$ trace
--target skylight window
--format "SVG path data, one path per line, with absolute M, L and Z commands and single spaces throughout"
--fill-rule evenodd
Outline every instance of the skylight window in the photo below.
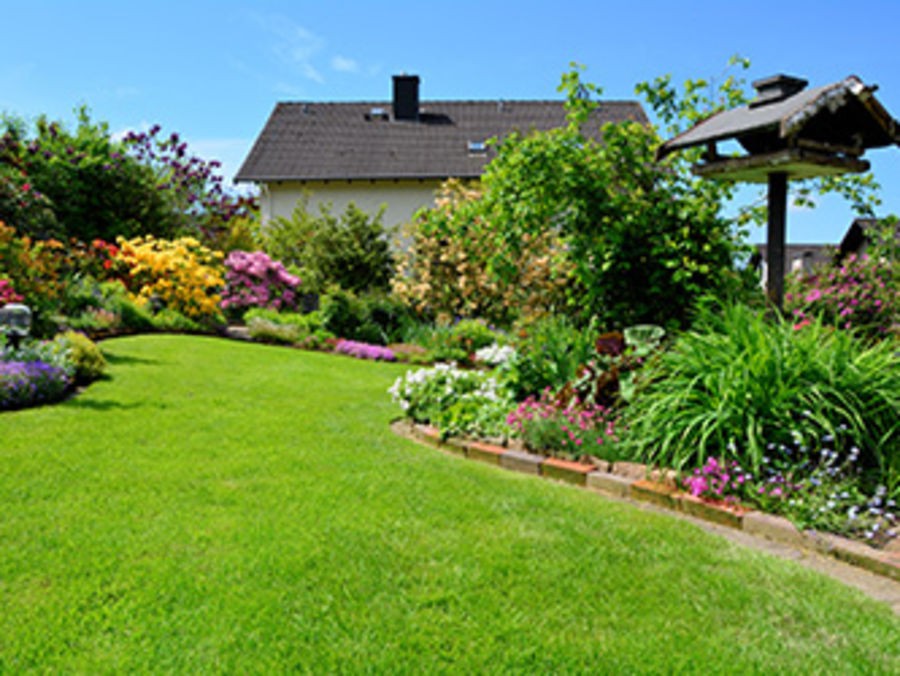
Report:
M 468 141 L 468 150 L 470 154 L 485 154 L 487 151 L 487 143 L 484 141 Z

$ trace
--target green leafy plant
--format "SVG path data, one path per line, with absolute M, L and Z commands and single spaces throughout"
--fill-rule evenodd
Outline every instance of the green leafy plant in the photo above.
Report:
M 387 291 L 393 267 L 393 261 L 388 238 L 389 234 L 382 222 L 384 207 L 374 214 L 368 214 L 351 202 L 340 216 L 333 215 L 331 204 L 319 204 L 319 214 L 313 214 L 309 207 L 309 195 L 298 200 L 291 218 L 278 217 L 261 229 L 259 235 L 264 250 L 275 259 L 297 267 L 304 282 L 304 289 L 321 293 L 335 286 L 355 294 Z
M 699 466 L 710 456 L 733 460 L 753 471 L 759 470 L 771 444 L 776 450 L 798 439 L 808 446 L 825 435 L 838 436 L 861 450 L 861 466 L 878 473 L 883 482 L 893 485 L 900 477 L 900 455 L 897 451 L 900 426 L 900 358 L 896 345 L 886 341 L 870 347 L 844 332 L 835 331 L 815 321 L 800 331 L 794 330 L 790 322 L 766 319 L 764 315 L 739 304 L 725 307 L 720 314 L 707 310 L 693 329 L 680 335 L 669 349 L 648 365 L 646 384 L 626 410 L 630 428 L 628 442 L 636 457 L 651 463 L 677 469 Z
M 517 400 L 521 400 L 530 395 L 537 395 L 548 387 L 555 391 L 579 377 L 581 368 L 594 357 L 597 331 L 593 322 L 583 329 L 578 328 L 563 314 L 538 320 L 518 330 L 515 342 L 516 354 L 509 362 L 509 382 Z

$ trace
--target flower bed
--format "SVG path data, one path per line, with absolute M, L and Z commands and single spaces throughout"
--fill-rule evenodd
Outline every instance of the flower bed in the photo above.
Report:
M 62 368 L 40 361 L 9 361 L 0 363 L 0 410 L 11 410 L 50 403 L 58 401 L 66 395 L 72 383 L 72 377 Z
M 357 358 L 380 361 L 395 361 L 396 357 L 391 349 L 386 347 L 350 340 L 342 339 L 337 341 L 334 351 L 340 354 L 343 354 Z

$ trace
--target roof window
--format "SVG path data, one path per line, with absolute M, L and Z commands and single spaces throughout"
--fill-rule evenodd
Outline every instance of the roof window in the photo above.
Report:
M 484 141 L 468 141 L 468 152 L 475 155 L 486 154 L 487 150 L 487 143 Z

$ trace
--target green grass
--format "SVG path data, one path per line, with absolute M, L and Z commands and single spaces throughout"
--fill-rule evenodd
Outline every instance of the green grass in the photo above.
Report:
M 887 607 L 796 565 L 740 548 L 680 522 L 568 487 L 450 457 L 395 437 L 386 425 L 395 412 L 385 390 L 404 368 L 315 353 L 193 337 L 154 336 L 118 339 L 103 344 L 113 376 L 60 406 L 1 414 L 0 430 L 0 672 L 176 672 L 180 673 L 375 672 L 759 672 L 896 673 L 900 668 L 900 622 Z

